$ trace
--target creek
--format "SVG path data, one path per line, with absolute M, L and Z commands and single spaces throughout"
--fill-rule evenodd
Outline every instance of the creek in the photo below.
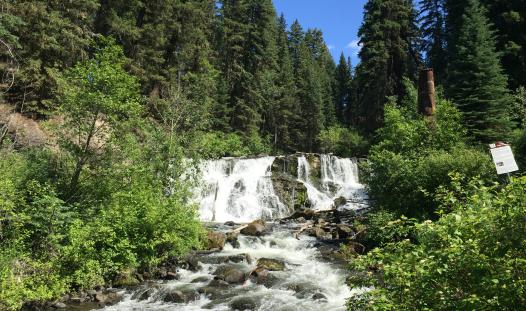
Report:
M 352 214 L 366 207 L 367 197 L 358 179 L 358 168 L 356 159 L 343 159 L 331 155 L 298 154 L 282 157 L 228 158 L 206 162 L 201 166 L 202 182 L 196 193 L 195 200 L 200 204 L 200 217 L 207 227 L 215 232 L 228 233 L 251 221 L 260 219 L 266 221 L 264 234 L 237 234 L 226 242 L 221 251 L 195 253 L 192 259 L 195 264 L 181 267 L 177 271 L 177 278 L 169 281 L 153 281 L 123 292 L 123 298 L 119 303 L 102 309 L 108 311 L 141 310 L 288 310 L 346 310 L 345 301 L 354 294 L 360 293 L 363 289 L 352 289 L 345 283 L 348 272 L 345 262 L 337 256 L 339 242 L 343 240 L 336 229 L 322 229 L 325 223 L 333 228 L 345 222 L 345 215 Z M 303 216 L 287 222 L 281 219 L 307 209 L 313 211 L 329 211 L 339 219 L 324 219 L 319 227 L 326 238 L 313 234 L 298 234 L 308 221 Z M 275 266 L 260 267 L 266 260 Z

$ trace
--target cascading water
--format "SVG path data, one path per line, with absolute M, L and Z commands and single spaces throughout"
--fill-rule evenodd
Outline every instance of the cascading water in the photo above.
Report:
M 234 159 L 234 158 L 209 161 L 201 166 L 203 185 L 198 191 L 199 195 L 197 200 L 200 204 L 200 217 L 202 221 L 221 222 L 229 221 L 248 222 L 257 219 L 275 219 L 286 216 L 284 206 L 274 192 L 270 176 L 270 169 L 275 157 L 263 157 L 252 159 Z
M 107 311 L 139 310 L 143 311 L 164 310 L 205 310 L 310 311 L 322 311 L 345 310 L 346 299 L 362 292 L 363 288 L 351 289 L 346 284 L 346 263 L 322 255 L 321 248 L 331 246 L 322 244 L 312 236 L 293 234 L 300 231 L 304 223 L 291 222 L 282 224 L 276 223 L 269 227 L 269 232 L 263 236 L 248 236 L 240 234 L 235 243 L 227 243 L 222 251 L 209 254 L 196 255 L 199 262 L 197 271 L 181 269 L 177 270 L 178 280 L 153 282 L 126 293 L 123 300 L 116 305 L 104 308 Z M 249 159 L 228 158 L 206 162 L 201 166 L 202 182 L 195 196 L 200 205 L 200 218 L 206 222 L 213 222 L 213 231 L 230 232 L 239 225 L 231 227 L 220 224 L 227 221 L 246 222 L 262 218 L 273 221 L 286 216 L 292 212 L 281 202 L 274 188 L 272 174 L 286 174 L 293 182 L 305 185 L 312 208 L 319 210 L 331 209 L 335 198 L 343 197 L 348 201 L 343 208 L 356 209 L 362 206 L 354 203 L 353 198 L 366 198 L 363 188 L 359 183 L 356 161 L 326 155 L 289 156 L 290 161 L 297 161 L 297 175 L 278 165 L 274 168 L 281 172 L 272 172 L 275 157 L 264 157 Z M 265 283 L 250 277 L 260 258 L 270 258 L 284 263 L 284 271 L 270 271 Z M 232 267 L 243 273 L 245 282 L 227 284 L 216 281 L 217 272 L 226 267 Z M 178 300 L 170 298 L 174 290 L 177 296 L 184 297 Z M 293 193 L 296 187 L 289 187 Z M 313 161 L 314 165 L 309 164 L 309 159 Z
M 347 158 L 340 158 L 335 156 L 323 154 L 319 156 L 320 176 L 317 182 L 313 181 L 311 177 L 311 167 L 305 155 L 298 157 L 298 179 L 306 186 L 309 200 L 313 209 L 318 210 L 327 210 L 332 208 L 335 199 L 341 197 L 346 199 L 347 203 L 339 208 L 356 209 L 364 207 L 364 203 L 367 198 L 363 185 L 359 183 L 358 176 L 358 166 L 355 160 Z

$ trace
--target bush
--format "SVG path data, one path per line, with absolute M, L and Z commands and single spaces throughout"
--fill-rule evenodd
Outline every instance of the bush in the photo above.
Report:
M 260 137 L 256 133 L 246 138 L 236 133 L 210 132 L 207 132 L 197 136 L 194 143 L 190 148 L 194 153 L 198 154 L 202 157 L 211 159 L 215 159 L 223 157 L 237 157 L 249 155 L 268 154 L 271 152 L 272 148 Z
M 520 310 L 526 303 L 526 246 L 523 239 L 526 234 L 526 177 L 515 180 L 504 189 L 483 187 L 480 180 L 467 187 L 475 189 L 467 196 L 457 197 L 455 193 L 440 197 L 451 211 L 436 222 L 428 221 L 417 225 L 415 229 L 415 242 L 406 240 L 385 244 L 383 248 L 375 250 L 351 263 L 354 269 L 366 271 L 369 276 L 352 285 L 373 286 L 371 290 L 364 295 L 352 297 L 349 303 L 350 310 Z
M 429 119 L 410 113 L 405 113 L 403 108 L 398 108 L 392 105 L 387 106 L 385 110 L 385 126 L 379 130 L 378 143 L 372 148 L 368 163 L 363 165 L 364 173 L 364 180 L 369 190 L 369 194 L 379 208 L 389 210 L 397 214 L 426 219 L 434 214 L 437 204 L 433 199 L 433 195 L 440 185 L 450 189 L 450 173 L 459 173 L 468 180 L 474 177 L 480 177 L 487 180 L 491 180 L 495 178 L 494 168 L 489 154 L 466 145 L 461 123 L 460 114 L 448 101 L 439 101 L 435 118 Z
M 369 147 L 367 140 L 360 135 L 357 131 L 339 126 L 333 126 L 321 131 L 317 138 L 320 147 L 320 151 L 324 153 L 333 153 L 338 156 L 343 157 L 348 157 L 365 156 Z

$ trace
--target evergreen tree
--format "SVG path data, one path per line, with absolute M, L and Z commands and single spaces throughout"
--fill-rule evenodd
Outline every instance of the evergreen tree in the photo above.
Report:
M 346 59 L 343 53 L 341 53 L 338 65 L 336 69 L 336 79 L 335 95 L 336 115 L 340 123 L 347 123 L 346 112 L 350 107 L 351 95 L 351 85 L 352 79 L 351 72 L 352 72 L 350 60 L 346 60 Z
M 80 60 L 87 58 L 87 49 L 92 42 L 93 32 L 93 18 L 99 5 L 98 0 L 60 1 L 35 1 L 13 0 L 6 3 L 7 8 L 11 14 L 23 21 L 13 30 L 12 35 L 16 36 L 21 47 L 16 53 L 20 68 L 13 86 L 8 95 L 8 100 L 16 105 L 20 111 L 36 114 L 45 114 L 56 107 L 52 106 L 52 100 L 55 87 L 48 72 L 51 68 L 63 70 L 73 65 Z
M 316 61 L 313 59 L 311 51 L 305 42 L 301 42 L 298 48 L 298 58 L 297 77 L 301 77 L 296 80 L 298 92 L 298 97 L 300 104 L 299 114 L 302 121 L 300 128 L 303 134 L 301 138 L 303 150 L 311 152 L 316 150 L 316 139 L 323 127 L 325 119 L 323 115 L 324 106 L 322 85 L 317 73 Z
M 415 15 L 411 1 L 403 0 L 370 0 L 365 4 L 364 20 L 359 32 L 360 42 L 363 46 L 359 54 L 361 61 L 356 70 L 356 79 L 358 94 L 358 106 L 356 112 L 359 116 L 358 123 L 365 131 L 370 133 L 377 129 L 382 123 L 384 107 L 388 96 L 397 96 L 401 98 L 404 92 L 403 80 L 404 76 L 413 77 L 415 69 L 414 45 L 416 36 Z
M 334 61 L 325 42 L 324 41 L 322 32 L 318 29 L 309 29 L 305 35 L 305 42 L 311 52 L 314 61 L 313 66 L 321 87 L 321 93 L 323 105 L 323 125 L 327 127 L 335 124 L 337 120 L 336 117 L 334 96 L 333 98 L 335 84 L 334 75 L 336 68 Z
M 278 67 L 276 85 L 276 96 L 273 105 L 266 112 L 269 131 L 272 134 L 274 145 L 281 150 L 298 150 L 297 139 L 300 135 L 297 131 L 300 121 L 296 113 L 298 111 L 296 93 L 296 87 L 294 79 L 294 70 L 289 50 L 286 21 L 282 14 L 278 20 L 277 43 L 277 56 Z
M 526 37 L 523 30 L 526 29 L 526 4 L 524 0 L 484 0 L 480 1 L 487 6 L 489 19 L 494 25 L 496 30 L 497 46 L 498 51 L 502 52 L 502 65 L 509 77 L 509 86 L 513 89 L 526 85 Z
M 420 15 L 419 22 L 422 35 L 422 41 L 421 50 L 426 56 L 426 65 L 434 69 L 435 79 L 439 84 L 444 81 L 447 63 L 446 62 L 446 44 L 445 21 L 444 0 L 420 0 L 419 4 L 420 8 Z
M 230 114 L 230 125 L 233 130 L 238 131 L 248 136 L 258 134 L 262 121 L 262 115 L 271 100 L 276 64 L 276 17 L 271 0 L 260 1 L 252 0 L 235 1 L 231 0 L 222 1 L 221 12 L 222 23 L 220 52 L 221 56 L 221 69 L 224 77 L 228 82 L 226 91 L 229 95 L 228 110 Z
M 301 25 L 298 20 L 295 20 L 291 26 L 288 37 L 289 42 L 290 54 L 292 58 L 295 72 L 295 76 L 298 77 L 297 73 L 299 58 L 299 48 L 301 44 L 305 39 L 305 33 Z
M 460 28 L 457 44 L 452 50 L 447 92 L 449 96 L 462 112 L 465 124 L 474 137 L 485 142 L 504 139 L 509 133 L 511 125 L 507 113 L 509 101 L 509 96 L 507 88 L 507 81 L 499 62 L 499 53 L 496 52 L 494 35 L 490 28 L 490 24 L 485 15 L 485 11 L 478 0 L 469 0 L 468 5 L 462 19 L 464 23 Z

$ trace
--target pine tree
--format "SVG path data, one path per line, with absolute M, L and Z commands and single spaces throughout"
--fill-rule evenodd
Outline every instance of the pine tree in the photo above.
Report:
M 277 22 L 278 26 L 276 42 L 277 46 L 277 60 L 278 66 L 276 84 L 276 96 L 274 102 L 270 108 L 266 110 L 268 128 L 273 138 L 274 145 L 281 150 L 298 150 L 298 136 L 299 138 L 298 127 L 300 120 L 296 113 L 298 110 L 298 101 L 296 97 L 296 87 L 294 79 L 294 70 L 289 50 L 286 21 L 282 14 Z
M 338 65 L 336 69 L 336 74 L 335 81 L 336 79 L 335 95 L 336 115 L 339 122 L 343 124 L 347 123 L 346 112 L 350 107 L 351 95 L 351 86 L 352 78 L 351 73 L 352 71 L 351 66 L 350 59 L 347 61 L 343 53 L 341 53 Z
M 507 114 L 509 99 L 506 77 L 503 72 L 499 62 L 499 56 L 495 48 L 495 39 L 488 20 L 485 16 L 485 11 L 478 0 L 468 0 L 466 11 L 462 18 L 463 22 L 458 35 L 457 45 L 452 49 L 451 63 L 449 72 L 447 93 L 463 114 L 464 122 L 471 133 L 475 138 L 484 142 L 503 139 L 508 136 L 511 125 Z
M 303 134 L 302 143 L 303 150 L 311 152 L 316 150 L 316 138 L 323 127 L 325 119 L 323 115 L 324 104 L 323 101 L 323 91 L 321 82 L 318 78 L 316 61 L 313 59 L 311 51 L 305 42 L 301 42 L 298 48 L 298 59 L 297 76 L 300 77 L 296 81 L 298 92 L 298 97 L 300 104 L 299 114 L 301 117 L 302 123 L 300 128 Z
M 513 89 L 526 85 L 526 36 L 524 36 L 524 29 L 526 29 L 526 4 L 524 0 L 484 0 L 480 1 L 487 6 L 489 19 L 494 25 L 496 30 L 497 46 L 498 51 L 502 52 L 502 65 L 509 77 L 509 86 Z
M 447 63 L 446 56 L 447 58 L 445 25 L 445 19 L 444 0 L 420 0 L 419 4 L 420 8 L 420 15 L 419 22 L 422 35 L 422 41 L 421 50 L 426 56 L 426 65 L 434 69 L 435 79 L 439 84 L 444 81 Z
M 16 52 L 20 67 L 15 82 L 8 95 L 8 101 L 15 103 L 20 111 L 36 114 L 46 114 L 55 108 L 52 101 L 55 90 L 55 84 L 48 73 L 49 69 L 64 69 L 81 60 L 86 59 L 88 55 L 87 51 L 92 41 L 94 16 L 99 5 L 98 0 L 60 1 L 33 1 L 13 0 L 6 3 L 10 13 L 24 22 L 13 29 L 12 35 L 16 36 L 21 46 Z
M 313 66 L 315 66 L 314 70 L 320 83 L 323 106 L 323 123 L 324 127 L 335 125 L 336 121 L 335 102 L 333 97 L 335 84 L 334 75 L 336 68 L 334 61 L 324 40 L 321 30 L 317 29 L 309 29 L 305 35 L 305 42 L 311 52 L 314 62 Z
M 299 58 L 299 48 L 301 44 L 305 39 L 305 33 L 301 25 L 298 20 L 295 20 L 291 26 L 288 37 L 289 42 L 290 54 L 292 58 L 295 72 L 295 76 L 298 77 L 297 73 Z
M 276 33 L 276 16 L 271 0 L 262 1 L 250 0 L 237 1 L 231 0 L 224 0 L 221 9 L 222 14 L 221 68 L 224 78 L 228 80 L 229 104 L 231 113 L 230 126 L 235 130 L 249 136 L 258 134 L 261 126 L 263 113 L 273 99 L 272 94 L 273 84 L 275 79 L 276 61 L 276 45 L 275 41 Z
M 404 92 L 403 80 L 405 76 L 413 78 L 415 69 L 415 62 L 414 47 L 416 35 L 415 15 L 411 1 L 403 0 L 370 0 L 365 4 L 364 20 L 359 32 L 360 41 L 362 48 L 359 54 L 361 61 L 356 70 L 356 88 L 359 93 L 356 114 L 360 115 L 357 121 L 365 131 L 371 133 L 382 125 L 383 108 L 388 96 L 397 96 L 401 98 Z

